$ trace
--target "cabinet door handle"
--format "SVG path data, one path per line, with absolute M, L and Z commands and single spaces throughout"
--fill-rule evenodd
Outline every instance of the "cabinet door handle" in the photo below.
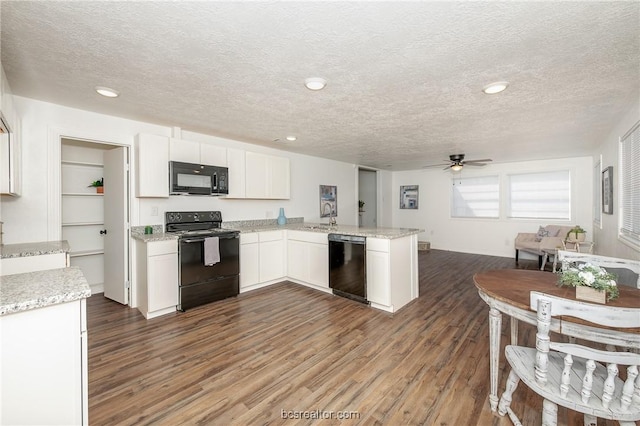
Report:
M 107 234 L 107 230 L 105 228 L 104 230 L 100 230 L 100 234 L 102 235 L 106 235 Z

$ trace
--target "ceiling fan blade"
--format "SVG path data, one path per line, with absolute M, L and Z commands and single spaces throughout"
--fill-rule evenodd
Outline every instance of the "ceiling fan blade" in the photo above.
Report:
M 467 163 L 473 163 L 486 162 L 490 162 L 493 160 L 491 159 L 479 159 L 477 160 L 466 160 L 462 162 Z
M 443 170 L 447 170 L 451 168 L 453 166 L 451 165 L 446 166 L 448 167 L 443 168 Z
M 422 168 L 429 168 L 445 166 L 445 165 L 450 166 L 450 164 L 448 163 L 444 163 L 440 164 L 436 164 L 423 166 Z
M 475 167 L 479 167 L 486 166 L 486 163 L 467 162 L 464 162 L 463 165 L 468 166 Z

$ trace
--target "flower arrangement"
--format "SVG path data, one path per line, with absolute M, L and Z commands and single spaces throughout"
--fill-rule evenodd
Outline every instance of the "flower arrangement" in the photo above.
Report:
M 619 291 L 616 282 L 616 275 L 608 272 L 603 268 L 589 263 L 585 263 L 577 265 L 573 264 L 563 268 L 560 272 L 560 276 L 558 282 L 559 286 L 573 286 L 571 287 L 584 286 L 589 287 L 595 290 L 606 292 L 607 300 L 612 300 L 618 297 Z

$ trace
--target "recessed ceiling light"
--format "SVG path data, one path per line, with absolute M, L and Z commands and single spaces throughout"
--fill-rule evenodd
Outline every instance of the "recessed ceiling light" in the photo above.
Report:
M 288 136 L 285 138 L 289 141 L 296 141 L 297 139 L 297 137 L 295 136 Z
M 505 81 L 499 81 L 501 82 L 496 82 L 488 84 L 489 85 L 484 86 L 483 91 L 486 94 L 494 94 L 499 93 L 505 90 L 509 85 L 509 83 Z
M 313 90 L 315 91 L 323 89 L 326 86 L 327 82 L 325 79 L 316 77 L 317 78 L 309 78 L 305 79 L 305 85 L 309 90 Z
M 114 98 L 119 96 L 119 92 L 113 89 L 106 87 L 100 86 L 96 86 L 95 88 L 96 92 L 103 96 L 107 97 Z

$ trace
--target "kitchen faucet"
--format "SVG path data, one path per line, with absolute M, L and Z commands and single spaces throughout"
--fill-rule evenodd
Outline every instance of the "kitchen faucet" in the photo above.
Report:
M 328 206 L 329 210 L 329 218 L 330 216 L 329 222 L 329 226 L 332 226 L 337 225 L 336 220 L 334 215 L 333 217 L 333 210 L 331 204 L 327 202 L 327 203 L 324 204 L 323 209 L 323 213 L 326 213 L 326 209 Z

